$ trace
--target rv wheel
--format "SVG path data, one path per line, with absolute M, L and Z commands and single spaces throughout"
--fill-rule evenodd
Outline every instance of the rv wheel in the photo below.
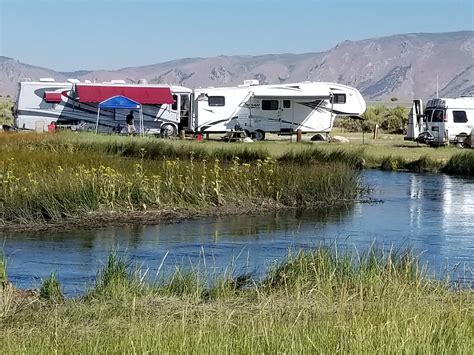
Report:
M 253 139 L 257 141 L 263 141 L 265 138 L 265 132 L 261 130 L 255 130 L 257 131 L 253 132 Z
M 176 128 L 174 125 L 170 124 L 166 124 L 161 127 L 161 129 L 160 134 L 162 138 L 169 138 L 176 135 Z

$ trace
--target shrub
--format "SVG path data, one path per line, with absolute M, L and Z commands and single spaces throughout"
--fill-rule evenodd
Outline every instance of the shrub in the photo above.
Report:
M 362 116 L 364 121 L 360 121 L 343 117 L 337 118 L 334 126 L 339 127 L 351 132 L 361 132 L 359 131 L 369 132 L 373 130 L 377 123 L 381 129 L 389 133 L 402 133 L 405 131 L 407 123 L 407 112 L 406 108 L 401 106 L 393 108 L 387 108 L 381 105 L 377 106 L 368 107 Z
M 55 273 L 53 271 L 47 279 L 43 280 L 42 285 L 40 289 L 40 297 L 46 300 L 55 302 L 62 301 L 64 298 L 63 294 L 61 290 L 60 285 Z

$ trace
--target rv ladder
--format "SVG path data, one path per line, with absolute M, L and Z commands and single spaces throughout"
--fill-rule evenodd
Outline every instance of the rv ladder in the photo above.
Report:
M 241 102 L 242 103 L 238 104 L 236 109 L 235 109 L 227 120 L 228 121 L 232 120 L 240 110 L 241 106 L 242 108 L 248 100 L 254 93 L 251 90 L 244 98 Z

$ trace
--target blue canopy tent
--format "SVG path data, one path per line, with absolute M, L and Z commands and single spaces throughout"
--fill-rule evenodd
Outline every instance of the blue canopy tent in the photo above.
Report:
M 100 109 L 127 109 L 131 110 L 135 109 L 139 109 L 139 119 L 140 135 L 143 135 L 143 128 L 144 124 L 143 119 L 142 105 L 135 101 L 124 96 L 118 95 L 103 101 L 98 104 L 98 109 L 96 125 L 96 133 L 98 133 L 98 127 L 100 116 Z

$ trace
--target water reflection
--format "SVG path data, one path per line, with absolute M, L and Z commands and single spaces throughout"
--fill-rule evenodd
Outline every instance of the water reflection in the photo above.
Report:
M 272 261 L 284 257 L 290 248 L 311 248 L 324 244 L 337 243 L 339 248 L 364 250 L 374 243 L 380 247 L 401 249 L 411 248 L 429 263 L 432 271 L 439 273 L 444 270 L 456 277 L 472 278 L 472 269 L 474 265 L 474 199 L 473 180 L 455 178 L 442 175 L 399 173 L 371 171 L 363 174 L 367 183 L 375 188 L 372 196 L 385 202 L 374 204 L 360 204 L 340 209 L 327 208 L 317 212 L 297 211 L 256 216 L 233 216 L 183 221 L 177 223 L 152 226 L 124 226 L 93 231 L 80 231 L 49 234 L 45 233 L 28 233 L 3 235 L 11 280 L 23 287 L 36 285 L 52 271 L 56 271 L 68 295 L 83 291 L 86 284 L 92 282 L 98 267 L 106 259 L 108 252 L 118 245 L 133 259 L 149 268 L 149 274 L 154 275 L 166 254 L 165 265 L 170 271 L 175 264 L 198 265 L 206 260 L 206 267 L 223 268 L 233 264 L 238 271 L 253 271 L 260 275 Z

